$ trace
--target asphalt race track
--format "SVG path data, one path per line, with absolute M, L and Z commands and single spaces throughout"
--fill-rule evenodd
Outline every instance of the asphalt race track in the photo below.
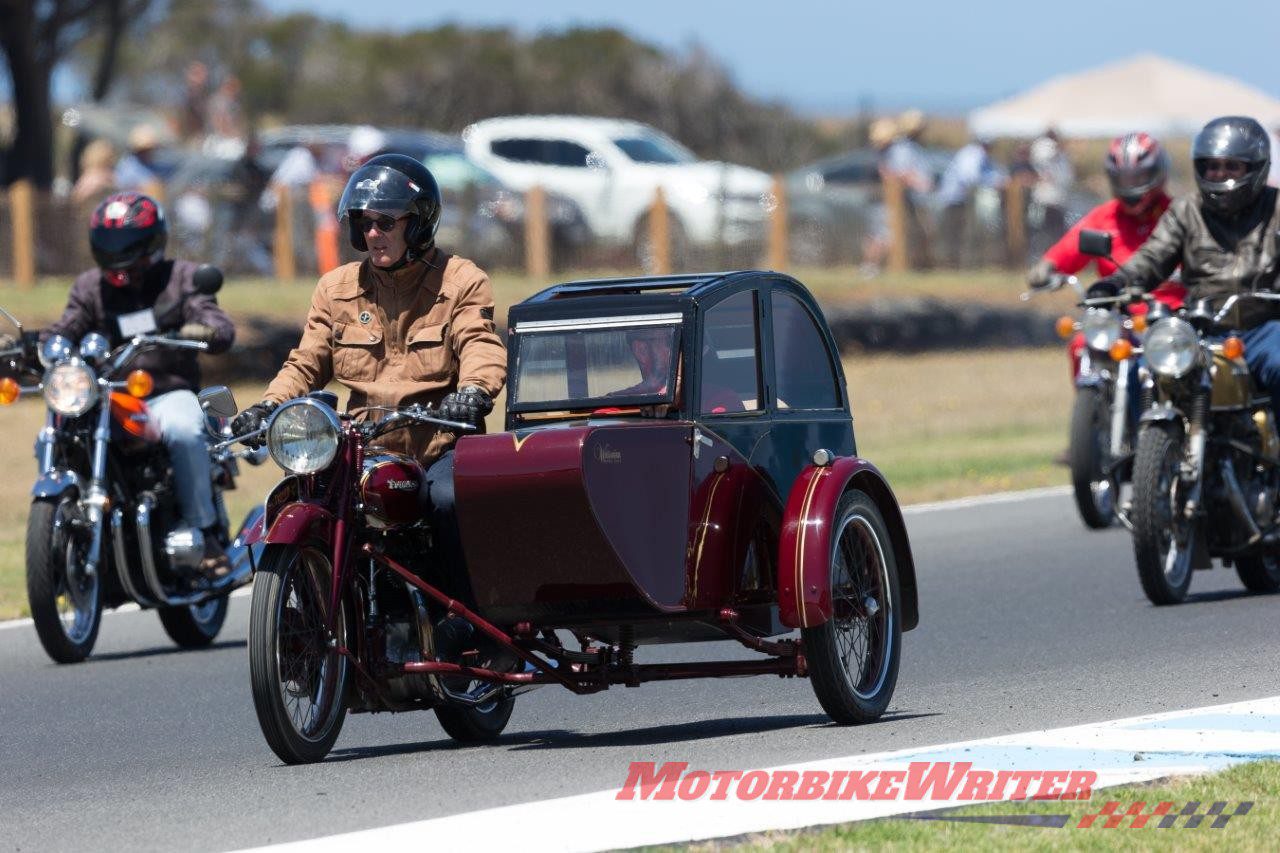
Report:
M 1138 586 L 1127 532 L 1088 533 L 1080 524 L 1068 494 L 1059 493 L 909 512 L 908 517 L 919 573 L 922 627 L 907 635 L 896 696 L 887 717 L 876 725 L 843 729 L 828 725 L 806 681 L 768 677 L 655 684 L 579 698 L 550 686 L 520 698 L 507 733 L 496 746 L 456 748 L 430 714 L 350 716 L 330 761 L 293 769 L 279 764 L 260 736 L 249 693 L 245 644 L 248 598 L 235 598 L 220 641 L 211 651 L 182 653 L 173 648 L 150 612 L 107 615 L 95 655 L 87 664 L 59 668 L 46 659 L 30 626 L 0 628 L 0 850 L 171 849 L 224 850 L 313 837 L 622 786 L 630 760 L 681 760 L 703 768 L 741 769 L 932 744 L 1280 694 L 1280 672 L 1273 659 L 1280 642 L 1279 597 L 1246 595 L 1230 569 L 1198 573 L 1189 604 L 1160 610 L 1149 605 Z M 677 656 L 750 656 L 730 644 L 642 649 L 644 661 Z

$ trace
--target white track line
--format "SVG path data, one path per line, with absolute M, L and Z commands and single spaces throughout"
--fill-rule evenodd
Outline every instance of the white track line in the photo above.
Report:
M 104 616 L 142 612 L 142 608 L 134 603 L 127 603 L 103 613 Z M 34 624 L 31 618 L 21 618 L 12 620 L 0 621 L 0 630 L 26 627 Z M 229 594 L 228 598 L 237 598 L 251 594 L 252 584 L 234 590 Z
M 482 838 L 487 849 L 517 848 L 526 853 L 541 851 L 587 851 L 674 843 L 847 822 L 955 806 L 955 800 L 739 800 L 731 795 L 725 800 L 617 800 L 617 789 L 521 804 L 255 849 L 275 853 L 324 853 L 362 849 L 418 851 L 428 848 L 461 849 Z M 842 757 L 768 769 L 798 771 L 901 770 L 913 761 L 972 762 L 974 770 L 1084 770 L 1098 773 L 1095 788 L 1217 770 L 1246 760 L 1280 757 L 1280 696 L 1253 701 L 899 751 Z M 626 780 L 627 762 L 619 760 L 619 786 Z M 709 771 L 751 768 L 689 767 Z M 1222 791 L 1221 799 L 1230 799 L 1231 791 Z

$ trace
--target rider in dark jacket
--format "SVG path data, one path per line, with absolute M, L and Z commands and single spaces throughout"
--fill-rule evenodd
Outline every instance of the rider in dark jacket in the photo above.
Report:
M 1277 205 L 1277 189 L 1265 186 L 1271 161 L 1267 132 L 1253 118 L 1230 116 L 1211 120 L 1194 139 L 1192 150 L 1197 192 L 1173 201 L 1150 238 L 1116 273 L 1094 284 L 1090 294 L 1114 293 L 1125 285 L 1147 291 L 1168 278 L 1180 263 L 1189 302 L 1212 297 L 1218 305 L 1231 294 L 1274 289 L 1280 268 L 1280 209 Z M 1242 331 L 1248 368 L 1262 387 L 1280 402 L 1280 325 L 1270 304 L 1257 299 L 1242 301 L 1231 323 Z
M 148 196 L 126 191 L 109 197 L 96 209 L 91 219 L 90 240 L 97 267 L 77 276 L 62 317 L 41 332 L 42 341 L 57 334 L 76 342 L 91 331 L 106 335 L 113 347 L 139 334 L 162 333 L 209 343 L 208 353 L 227 351 L 234 339 L 234 326 L 212 296 L 197 293 L 194 283 L 195 263 L 163 258 L 167 229 L 161 207 Z M 175 486 L 185 525 L 207 531 L 218 522 L 212 496 L 210 463 L 205 439 L 204 416 L 194 393 L 200 386 L 200 372 L 194 351 L 150 350 L 135 356 L 130 366 L 149 371 L 155 385 L 147 402 L 149 414 L 156 421 L 173 463 Z M 200 570 L 213 577 L 227 573 L 230 565 L 215 535 L 205 535 L 206 551 Z

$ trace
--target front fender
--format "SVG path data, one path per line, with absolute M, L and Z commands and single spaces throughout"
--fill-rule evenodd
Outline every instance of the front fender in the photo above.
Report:
M 903 630 L 911 630 L 918 625 L 918 596 L 914 563 L 901 509 L 885 478 L 869 461 L 856 457 L 838 457 L 828 466 L 810 465 L 803 470 L 793 485 L 784 510 L 778 566 L 778 597 L 781 623 L 792 628 L 816 627 L 831 617 L 830 576 L 831 534 L 834 514 L 841 497 L 851 487 L 867 493 L 875 502 L 887 526 L 898 569 Z
M 331 542 L 335 517 L 327 510 L 318 504 L 303 502 L 294 502 L 283 507 L 273 521 L 268 532 L 261 540 L 267 544 L 283 544 L 298 545 L 318 537 L 325 542 Z
M 85 495 L 86 491 L 83 481 L 79 474 L 69 469 L 51 468 L 40 475 L 33 487 L 31 493 L 32 497 L 39 499 L 55 498 L 59 497 L 69 489 L 76 489 L 79 495 Z
M 1158 422 L 1176 422 L 1180 424 L 1185 421 L 1185 415 L 1179 410 L 1170 406 L 1159 406 L 1148 409 L 1141 413 L 1139 420 L 1139 424 Z

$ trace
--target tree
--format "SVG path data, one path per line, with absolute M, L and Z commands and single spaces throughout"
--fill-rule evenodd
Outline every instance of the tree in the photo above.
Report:
M 94 77 L 92 90 L 96 101 L 104 97 L 115 75 L 119 43 L 129 23 L 144 12 L 151 0 L 0 0 L 0 19 L 6 23 L 0 29 L 0 49 L 7 63 L 12 84 L 16 134 L 0 162 L 0 178 L 6 183 L 26 177 L 42 188 L 50 187 L 53 177 L 53 125 L 51 105 L 51 80 L 54 69 L 74 48 L 95 33 L 103 35 L 102 51 Z

